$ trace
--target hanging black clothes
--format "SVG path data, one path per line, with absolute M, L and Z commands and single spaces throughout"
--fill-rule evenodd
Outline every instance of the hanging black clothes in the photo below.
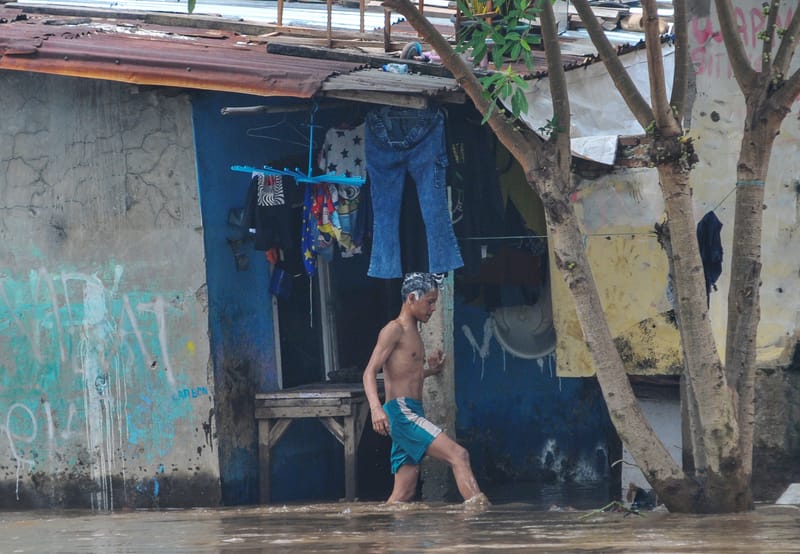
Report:
M 720 234 L 723 225 L 713 211 L 708 211 L 700 221 L 697 226 L 697 238 L 704 271 L 707 297 L 707 305 L 710 305 L 710 292 L 712 287 L 716 290 L 715 284 L 722 272 L 723 251 Z
M 505 234 L 504 224 L 505 210 L 496 167 L 495 148 L 496 141 L 487 126 L 472 120 L 462 114 L 452 114 L 447 120 L 448 172 L 448 184 L 452 186 L 452 214 L 453 226 L 457 237 L 491 237 Z M 471 276 L 478 275 L 482 263 L 481 242 L 473 240 L 462 240 L 460 245 L 464 262 L 463 274 Z
M 244 221 L 247 227 L 255 230 L 254 245 L 254 250 L 265 251 L 275 248 L 286 250 L 290 249 L 293 243 L 290 220 L 290 207 L 287 201 L 287 188 L 294 185 L 294 181 L 291 177 L 278 175 L 269 175 L 255 172 L 252 176 L 245 203 Z

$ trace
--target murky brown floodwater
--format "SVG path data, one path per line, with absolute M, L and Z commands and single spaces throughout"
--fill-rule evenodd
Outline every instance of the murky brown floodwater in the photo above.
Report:
M 243 508 L 146 511 L 97 515 L 85 512 L 0 512 L 0 552 L 5 553 L 253 553 L 293 552 L 355 552 L 378 553 L 449 552 L 458 553 L 485 550 L 527 552 L 746 553 L 779 553 L 800 552 L 800 508 L 789 506 L 761 506 L 753 513 L 721 516 L 690 516 L 648 511 L 643 517 L 619 513 L 583 511 L 539 511 L 526 504 L 497 504 L 480 513 L 466 511 L 462 505 L 414 504 L 393 508 L 376 503 L 335 503 L 300 506 L 268 506 Z

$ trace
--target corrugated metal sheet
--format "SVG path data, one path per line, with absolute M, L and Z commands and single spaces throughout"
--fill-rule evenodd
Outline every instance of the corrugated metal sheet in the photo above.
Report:
M 359 67 L 360 63 L 310 59 L 267 54 L 263 43 L 250 44 L 245 38 L 228 32 L 152 25 L 130 20 L 103 19 L 22 13 L 17 9 L 0 6 L 0 69 L 16 70 L 119 81 L 145 85 L 156 85 L 235 92 L 266 96 L 311 97 L 318 91 L 323 81 L 332 75 L 347 73 Z
M 131 83 L 233 92 L 257 95 L 308 98 L 318 94 L 356 99 L 351 92 L 374 91 L 373 97 L 361 94 L 359 100 L 392 103 L 387 95 L 394 94 L 412 97 L 409 102 L 424 103 L 431 98 L 459 102 L 454 81 L 413 75 L 387 75 L 372 71 L 351 73 L 366 66 L 366 61 L 344 61 L 266 53 L 266 43 L 271 37 L 264 34 L 266 27 L 224 19 L 209 21 L 183 15 L 156 18 L 146 12 L 121 14 L 116 11 L 50 6 L 43 3 L 23 9 L 0 4 L 0 69 L 16 70 L 119 81 Z M 562 36 L 563 59 L 566 69 L 573 69 L 597 61 L 596 50 L 583 31 L 569 31 Z M 618 49 L 642 48 L 641 35 L 636 33 L 607 33 Z M 534 67 L 531 73 L 519 63 L 514 66 L 521 74 L 539 77 L 547 75 L 542 53 L 534 54 Z M 409 30 L 409 36 L 414 36 L 406 22 L 395 26 L 397 30 Z

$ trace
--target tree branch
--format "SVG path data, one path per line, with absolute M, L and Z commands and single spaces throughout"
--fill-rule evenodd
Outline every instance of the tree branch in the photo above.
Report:
M 768 4 L 769 8 L 767 16 L 767 22 L 765 27 L 766 31 L 766 36 L 762 38 L 762 52 L 761 57 L 762 63 L 760 73 L 763 75 L 770 75 L 772 70 L 772 49 L 776 37 L 775 26 L 777 16 L 780 6 L 780 0 L 771 0 Z
M 666 96 L 666 85 L 664 76 L 663 55 L 659 29 L 656 0 L 644 0 L 642 4 L 644 15 L 645 44 L 646 48 L 651 101 L 657 127 L 662 134 L 672 136 L 680 135 L 682 131 L 675 118 Z
M 606 36 L 602 28 L 590 8 L 587 0 L 573 0 L 572 3 L 578 12 L 606 68 L 616 87 L 620 92 L 626 104 L 640 125 L 645 129 L 649 126 L 655 118 L 649 105 L 641 95 L 619 59 L 616 51 Z
M 752 68 L 746 54 L 744 47 L 734 15 L 734 9 L 730 0 L 715 0 L 720 27 L 733 73 L 743 92 L 747 97 L 757 75 Z
M 790 109 L 795 100 L 800 94 L 800 69 L 798 69 L 790 78 L 785 81 L 783 85 L 777 90 L 772 99 L 776 104 L 785 108 Z
M 672 91 L 670 95 L 670 103 L 679 122 L 683 122 L 685 116 L 689 62 L 688 35 L 688 23 L 686 7 L 686 0 L 673 0 L 674 18 L 675 55 Z
M 775 56 L 773 64 L 773 69 L 776 74 L 786 75 L 797 46 L 797 36 L 800 31 L 800 10 L 795 9 L 793 16 L 781 40 L 781 43 Z
M 553 108 L 553 113 L 557 128 L 554 132 L 554 136 L 556 143 L 556 151 L 560 153 L 558 159 L 559 171 L 564 172 L 570 172 L 570 129 L 571 125 L 569 97 L 557 31 L 557 24 L 554 14 L 552 4 L 549 0 L 540 0 L 542 8 L 540 13 L 542 37 L 548 69 L 548 75 Z

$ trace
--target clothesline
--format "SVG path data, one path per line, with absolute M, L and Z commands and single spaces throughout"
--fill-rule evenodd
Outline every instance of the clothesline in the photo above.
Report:
M 520 240 L 538 238 L 548 240 L 548 235 L 506 235 L 504 236 L 491 236 L 469 237 L 459 237 L 458 240 L 469 241 L 505 240 Z M 597 237 L 620 236 L 641 236 L 656 237 L 656 232 L 617 232 L 615 233 L 597 233 L 583 234 L 584 237 Z

